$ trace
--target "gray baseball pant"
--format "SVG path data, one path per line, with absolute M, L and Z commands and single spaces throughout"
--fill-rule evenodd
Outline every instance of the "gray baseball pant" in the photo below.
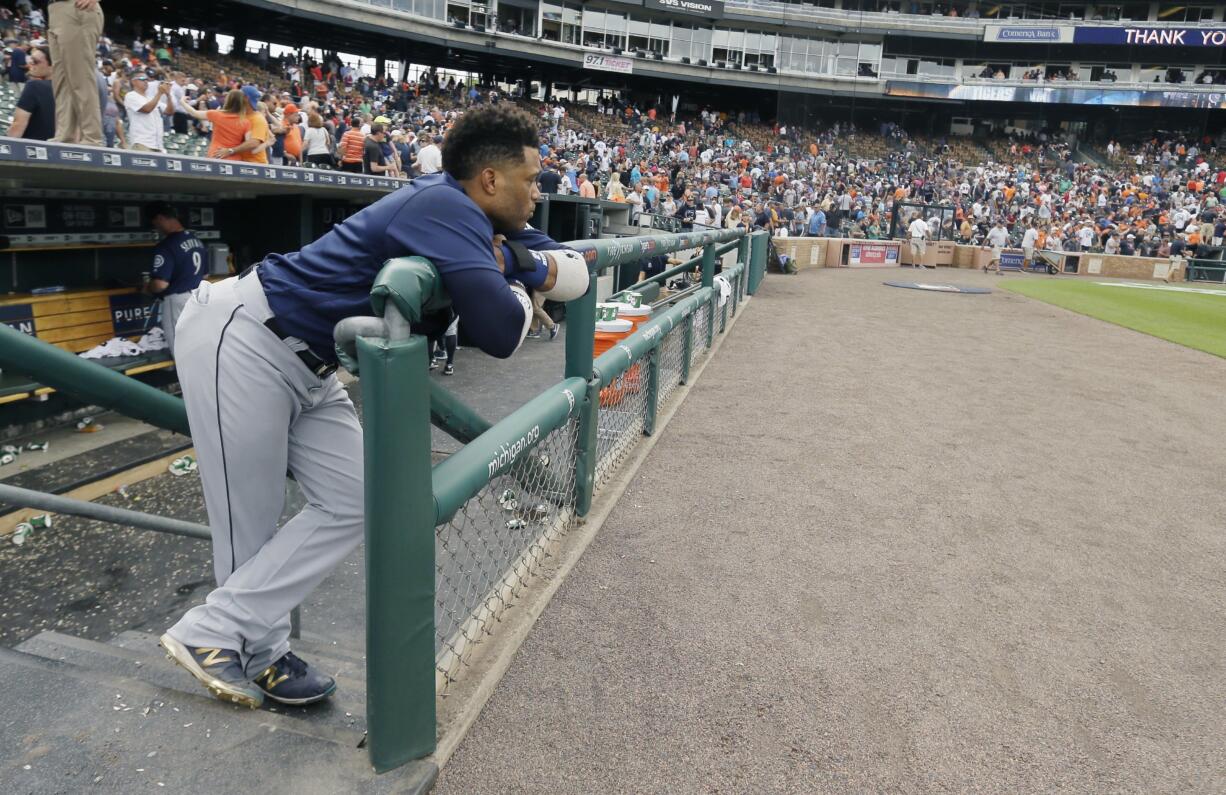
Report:
M 183 310 L 177 343 L 176 358 L 212 533 L 217 588 L 167 632 L 187 646 L 232 649 L 239 653 L 246 671 L 254 677 L 289 650 L 290 613 L 363 538 L 363 435 L 352 403 L 334 375 L 319 380 L 263 322 L 271 315 L 257 273 L 212 284 L 202 283 Z M 294 474 L 308 503 L 278 531 L 276 524 L 283 509 L 286 469 Z
M 162 296 L 160 300 L 160 322 L 170 353 L 174 356 L 176 329 L 177 322 L 191 297 L 191 293 L 179 293 Z

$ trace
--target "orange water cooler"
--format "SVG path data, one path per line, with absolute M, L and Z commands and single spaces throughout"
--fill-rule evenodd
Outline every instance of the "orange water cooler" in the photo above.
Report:
M 634 331 L 637 331 L 642 324 L 650 320 L 653 309 L 649 306 L 634 307 L 629 304 L 617 303 L 618 319 L 622 319 L 629 320 L 634 326 Z
M 635 327 L 632 321 L 620 318 L 613 320 L 595 322 L 594 357 L 598 357 L 614 347 L 633 333 Z M 621 380 L 600 389 L 600 406 L 609 407 L 620 402 L 627 392 L 631 380 L 630 371 Z M 637 365 L 632 369 L 637 375 Z

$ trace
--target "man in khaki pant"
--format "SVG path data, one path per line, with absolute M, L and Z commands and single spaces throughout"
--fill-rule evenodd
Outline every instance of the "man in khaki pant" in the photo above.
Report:
M 51 51 L 53 68 L 52 83 L 56 104 L 56 135 L 51 141 L 103 146 L 100 100 L 95 78 L 97 45 L 103 26 L 103 13 L 97 0 L 50 0 L 48 7 L 48 41 Z

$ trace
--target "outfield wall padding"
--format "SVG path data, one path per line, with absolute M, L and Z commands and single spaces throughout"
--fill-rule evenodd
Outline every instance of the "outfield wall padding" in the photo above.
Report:
M 1077 272 L 1065 274 L 1093 278 L 1116 278 L 1140 280 L 1184 281 L 1185 264 L 1182 259 L 1110 255 L 1101 253 L 1082 252 L 1064 255 L 1078 258 Z M 863 241 L 844 238 L 775 238 L 773 242 L 780 253 L 787 254 L 798 269 L 829 267 L 846 267 L 842 253 L 848 246 L 857 243 L 887 242 L 883 241 Z M 928 242 L 925 264 L 970 269 L 982 269 L 991 259 L 991 250 L 985 247 L 937 242 Z M 910 263 L 910 250 L 906 241 L 891 241 L 902 243 L 901 258 L 904 264 Z

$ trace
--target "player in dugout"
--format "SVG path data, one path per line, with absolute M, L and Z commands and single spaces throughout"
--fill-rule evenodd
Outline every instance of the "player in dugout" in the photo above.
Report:
M 206 274 L 208 250 L 195 235 L 184 227 L 174 206 L 165 202 L 152 204 L 147 210 L 150 223 L 162 238 L 155 248 L 150 278 L 144 289 L 158 299 L 160 322 L 168 348 L 173 356 L 175 349 L 175 331 L 178 320 L 192 293 L 199 285 Z
M 166 653 L 220 699 L 256 708 L 267 698 L 283 704 L 309 704 L 328 698 L 336 683 L 289 651 L 290 613 L 355 547 L 363 537 L 363 438 L 353 404 L 335 376 L 334 325 L 346 317 L 371 314 L 370 289 L 385 260 L 419 255 L 432 261 L 473 344 L 494 357 L 507 358 L 521 345 L 533 315 L 529 289 L 561 301 L 583 296 L 590 282 L 584 258 L 527 225 L 538 197 L 539 142 L 534 118 L 506 103 L 466 112 L 447 133 L 441 173 L 422 177 L 365 208 L 296 253 L 270 255 L 235 278 L 200 285 L 185 308 L 177 331 L 176 358 L 211 527 L 217 587 L 160 638 Z M 278 530 L 287 468 L 293 474 L 307 499 L 305 508 Z

